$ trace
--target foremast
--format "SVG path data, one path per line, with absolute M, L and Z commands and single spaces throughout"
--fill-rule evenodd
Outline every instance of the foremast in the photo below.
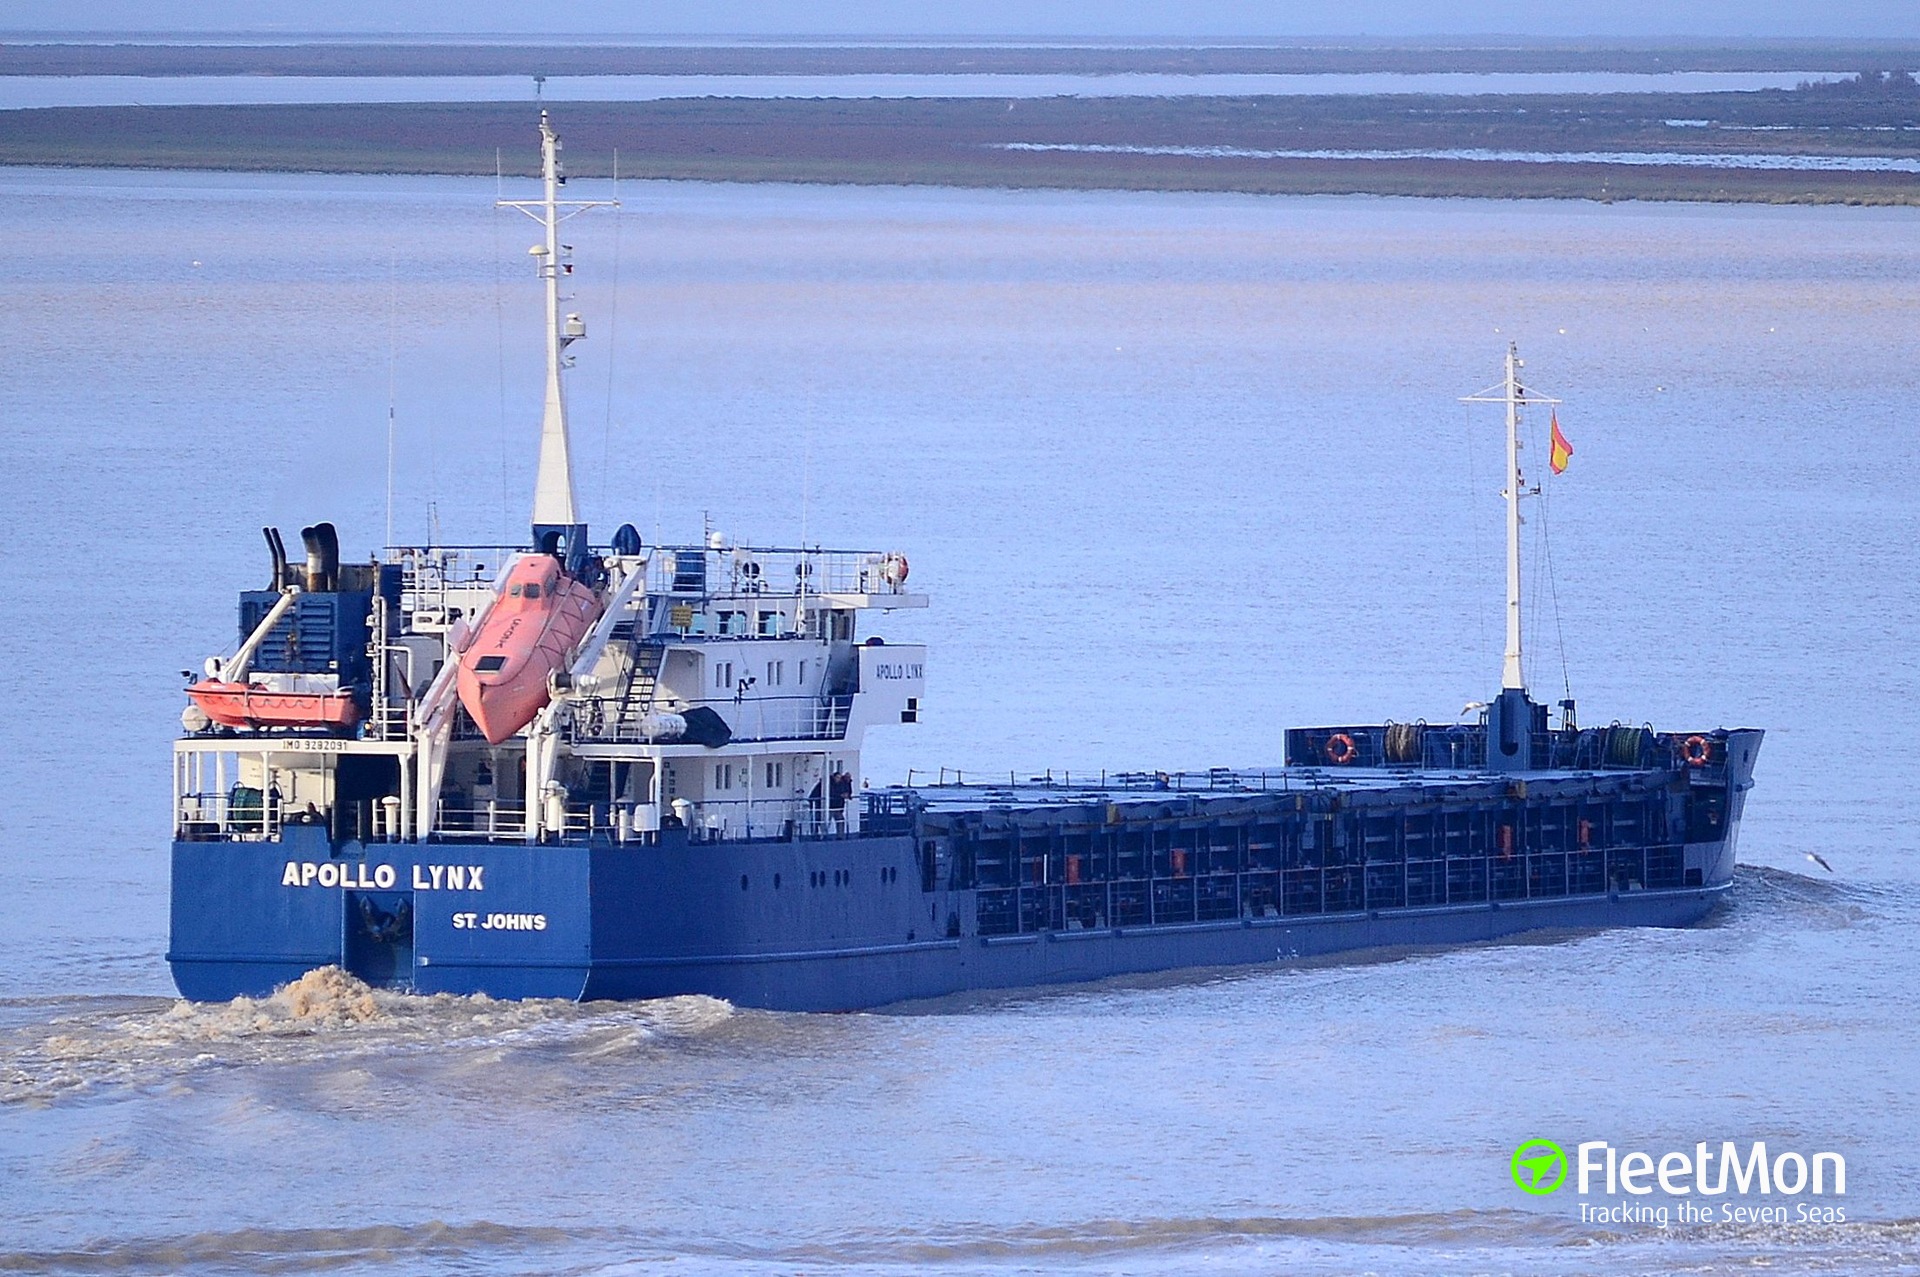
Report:
M 1557 405 L 1558 399 L 1530 394 L 1519 379 L 1524 363 L 1517 355 L 1517 345 L 1509 342 L 1502 383 L 1462 399 L 1463 403 L 1496 403 L 1505 406 L 1506 458 L 1502 495 L 1506 508 L 1506 571 L 1505 638 L 1500 695 L 1489 708 L 1489 764 L 1496 768 L 1522 769 L 1529 765 L 1532 707 L 1528 699 L 1523 660 L 1521 530 L 1520 500 L 1525 496 L 1538 496 L 1541 488 L 1527 486 L 1521 463 L 1522 442 L 1519 431 L 1522 408 L 1529 404 Z
M 571 246 L 559 241 L 559 223 L 592 207 L 618 207 L 618 201 L 561 200 L 558 189 L 566 183 L 559 157 L 562 146 L 544 109 L 541 114 L 543 197 L 536 201 L 499 200 L 496 207 L 520 209 L 542 225 L 545 239 L 529 248 L 545 290 L 546 336 L 546 380 L 538 466 L 531 519 L 536 547 L 557 531 L 563 541 L 572 541 L 575 529 L 581 528 L 572 474 L 566 403 L 562 374 L 573 362 L 565 353 L 570 344 L 585 337 L 585 324 L 578 313 L 561 314 L 560 278 L 572 274 Z

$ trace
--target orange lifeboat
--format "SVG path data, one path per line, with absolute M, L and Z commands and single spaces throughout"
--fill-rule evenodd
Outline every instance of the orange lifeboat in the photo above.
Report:
M 207 678 L 186 688 L 188 696 L 213 722 L 233 728 L 322 727 L 343 730 L 353 727 L 360 719 L 360 710 L 350 691 L 314 692 L 276 690 L 259 683 L 230 682 Z
M 552 555 L 525 555 L 512 568 L 480 625 L 461 650 L 456 678 L 459 699 L 490 744 L 499 744 L 527 725 L 550 700 L 549 676 L 567 668 L 570 657 L 601 614 L 603 603 L 595 591 L 566 574 Z

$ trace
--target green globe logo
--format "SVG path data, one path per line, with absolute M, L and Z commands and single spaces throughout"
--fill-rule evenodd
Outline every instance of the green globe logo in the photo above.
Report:
M 1563 1149 L 1552 1140 L 1536 1139 L 1525 1142 L 1515 1149 L 1510 1162 L 1510 1173 L 1516 1185 L 1530 1195 L 1548 1195 L 1557 1190 L 1564 1181 L 1567 1173 L 1567 1160 Z

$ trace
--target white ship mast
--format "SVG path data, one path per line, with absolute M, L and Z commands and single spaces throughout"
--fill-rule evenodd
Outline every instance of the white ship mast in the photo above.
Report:
M 1519 460 L 1522 442 L 1519 437 L 1520 409 L 1528 403 L 1559 404 L 1557 399 L 1530 395 L 1519 379 L 1519 371 L 1525 364 L 1517 357 L 1517 347 L 1510 342 L 1506 358 L 1504 383 L 1461 400 L 1466 403 L 1498 403 L 1506 406 L 1506 469 L 1502 496 L 1506 503 L 1507 557 L 1506 634 L 1501 690 L 1526 690 L 1522 658 L 1520 531 L 1522 523 L 1519 506 L 1521 497 L 1540 493 L 1538 486 L 1527 489 Z
M 618 207 L 618 201 L 575 201 L 558 199 L 558 188 L 566 183 L 559 163 L 560 142 L 544 109 L 540 117 L 544 194 L 541 200 L 519 201 L 499 200 L 496 206 L 521 210 L 544 226 L 544 241 L 529 248 L 545 286 L 547 375 L 539 459 L 532 516 L 535 528 L 571 527 L 580 523 L 572 478 L 566 406 L 561 374 L 572 362 L 563 352 L 575 341 L 585 337 L 585 325 L 578 313 L 560 315 L 560 277 L 571 274 L 571 246 L 558 241 L 559 223 L 592 207 Z

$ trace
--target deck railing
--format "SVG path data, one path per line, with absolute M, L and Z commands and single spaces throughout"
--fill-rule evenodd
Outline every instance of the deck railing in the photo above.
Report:
M 1477 770 L 1486 764 L 1486 729 L 1480 724 L 1427 725 L 1386 723 L 1290 729 L 1286 734 L 1286 757 L 1290 765 L 1320 768 L 1415 768 L 1429 770 Z M 1551 730 L 1533 733 L 1531 754 L 1537 770 L 1642 770 L 1719 761 L 1724 753 L 1724 733 L 1656 733 L 1649 727 L 1615 723 L 1602 727 Z M 1685 756 L 1689 741 L 1702 762 L 1690 762 Z
M 837 740 L 845 738 L 852 704 L 852 697 L 799 696 L 674 702 L 674 714 L 698 706 L 712 708 L 730 723 L 733 741 L 748 742 Z M 647 735 L 648 713 L 639 704 L 626 702 L 616 695 L 573 698 L 563 736 L 572 743 L 674 743 L 671 739 Z
M 688 598 L 779 596 L 831 594 L 896 594 L 905 592 L 885 554 L 874 551 L 787 547 L 681 545 L 644 547 L 647 594 Z M 403 590 L 423 600 L 449 588 L 464 589 L 489 585 L 510 555 L 526 552 L 524 547 L 459 545 L 424 547 L 388 547 L 385 560 L 403 567 Z

